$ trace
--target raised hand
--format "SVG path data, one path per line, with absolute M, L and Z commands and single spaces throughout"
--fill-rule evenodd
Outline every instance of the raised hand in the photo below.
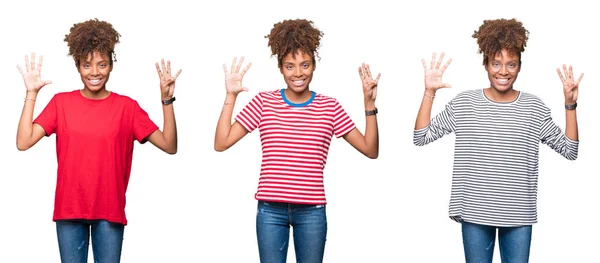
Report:
M 155 63 L 156 68 L 160 81 L 161 96 L 162 100 L 167 100 L 173 97 L 175 86 L 175 82 L 182 70 L 180 69 L 173 77 L 172 75 L 170 62 L 168 59 L 166 65 L 164 59 L 161 59 L 162 70 L 158 63 Z
M 430 90 L 435 91 L 441 88 L 450 88 L 452 85 L 442 82 L 442 77 L 444 72 L 447 68 L 450 63 L 451 63 L 452 59 L 449 59 L 440 70 L 440 66 L 443 60 L 445 54 L 443 51 L 436 63 L 436 53 L 433 53 L 431 62 L 429 68 L 424 58 L 422 62 L 425 73 L 425 79 L 424 77 L 425 86 L 426 90 Z
M 36 53 L 32 52 L 31 57 L 31 64 L 27 55 L 25 57 L 25 70 L 22 69 L 21 66 L 17 65 L 18 70 L 19 70 L 23 77 L 27 92 L 38 92 L 42 87 L 53 82 L 49 81 L 41 81 L 41 71 L 43 56 L 40 56 L 36 68 L 35 59 L 35 54 Z
M 370 71 L 370 68 L 368 64 L 363 63 L 361 67 L 359 67 L 359 73 L 362 83 L 365 102 L 372 101 L 376 100 L 378 83 L 381 74 L 380 72 L 374 80 Z
M 577 102 L 578 96 L 578 86 L 584 75 L 582 72 L 581 74 L 575 82 L 574 78 L 573 71 L 571 64 L 567 71 L 567 67 L 564 63 L 563 65 L 564 76 L 560 69 L 557 67 L 557 73 L 563 84 L 563 90 L 565 98 L 565 104 L 573 104 Z
M 244 69 L 240 73 L 240 69 L 244 61 L 244 57 L 242 56 L 236 65 L 237 57 L 234 57 L 229 73 L 225 64 L 223 64 L 224 74 L 225 72 L 225 78 L 226 92 L 230 94 L 236 95 L 243 91 L 248 91 L 248 88 L 242 86 L 242 81 L 243 77 L 247 71 L 250 67 L 252 63 L 248 63 Z

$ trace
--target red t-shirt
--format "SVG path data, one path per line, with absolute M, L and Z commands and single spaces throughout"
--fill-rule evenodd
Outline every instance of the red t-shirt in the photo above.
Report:
M 47 137 L 56 132 L 56 144 L 58 167 L 53 220 L 72 219 L 101 219 L 126 225 L 127 221 L 125 213 L 126 193 L 131 169 L 134 140 L 144 144 L 145 138 L 158 128 L 136 101 L 128 97 L 111 92 L 109 96 L 99 100 L 89 99 L 82 96 L 79 90 L 56 94 L 34 122 L 40 125 L 45 130 Z

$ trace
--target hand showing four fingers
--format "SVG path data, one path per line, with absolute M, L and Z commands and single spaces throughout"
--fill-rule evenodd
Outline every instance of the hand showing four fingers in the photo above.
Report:
M 25 59 L 25 71 L 21 66 L 17 65 L 18 70 L 19 70 L 23 77 L 27 92 L 37 92 L 46 85 L 53 83 L 50 81 L 41 81 L 41 70 L 42 66 L 43 56 L 40 56 L 36 67 L 35 62 L 35 53 L 31 53 L 31 63 L 29 62 L 29 58 L 26 54 Z
M 373 78 L 368 64 L 363 63 L 359 69 L 359 73 L 362 83 L 365 102 L 371 102 L 375 101 L 377 94 L 378 81 L 379 81 L 381 74 L 380 72 L 375 79 Z
M 577 80 L 574 79 L 573 70 L 570 64 L 567 71 L 567 66 L 563 64 L 564 76 L 558 67 L 557 69 L 557 73 L 563 84 L 563 90 L 565 98 L 565 104 L 571 105 L 577 102 L 578 96 L 578 86 L 583 77 L 583 73 L 579 76 Z
M 180 69 L 174 76 L 172 75 L 170 62 L 168 59 L 166 65 L 164 59 L 161 59 L 162 70 L 158 63 L 155 63 L 156 69 L 160 79 L 160 83 L 161 95 L 162 100 L 167 100 L 173 97 L 175 86 L 175 82 L 182 70 Z
M 434 92 L 441 88 L 450 88 L 451 86 L 450 84 L 442 82 L 442 77 L 444 72 L 447 68 L 450 63 L 451 63 L 452 59 L 449 59 L 440 69 L 440 66 L 443 60 L 445 54 L 443 51 L 436 63 L 436 53 L 433 53 L 431 62 L 429 68 L 427 65 L 425 59 L 422 59 L 422 62 L 425 73 L 425 79 L 424 77 L 425 86 L 426 90 L 430 90 Z

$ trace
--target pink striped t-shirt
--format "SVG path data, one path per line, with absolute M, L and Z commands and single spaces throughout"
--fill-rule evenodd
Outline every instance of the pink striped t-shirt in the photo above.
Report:
M 282 88 L 281 90 L 261 92 L 252 99 L 235 118 L 249 133 L 259 127 L 263 154 L 258 190 L 255 196 L 256 200 L 303 204 L 326 204 L 323 180 L 323 173 L 331 140 L 334 135 L 338 138 L 343 136 L 355 128 L 355 124 L 337 101 L 333 98 L 312 92 L 312 97 L 307 102 L 300 104 L 295 104 L 286 99 Z

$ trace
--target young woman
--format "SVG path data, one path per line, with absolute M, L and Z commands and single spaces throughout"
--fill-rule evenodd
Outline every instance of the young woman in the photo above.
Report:
M 53 219 L 56 223 L 61 262 L 87 262 L 90 231 L 95 262 L 120 262 L 124 227 L 127 223 L 125 212 L 125 196 L 131 169 L 134 140 L 144 144 L 147 140 L 166 153 L 175 154 L 177 150 L 177 133 L 173 107 L 175 82 L 181 71 L 172 76 L 169 61 L 155 64 L 160 80 L 160 88 L 164 117 L 164 131 L 160 131 L 157 126 L 135 100 L 105 89 L 113 66 L 114 48 L 120 36 L 110 23 L 96 19 L 75 24 L 65 38 L 83 84 L 81 89 L 56 94 L 36 119 L 32 120 L 37 94 L 46 85 L 52 83 L 41 79 L 42 56 L 35 64 L 35 53 L 31 54 L 31 63 L 26 55 L 24 68 L 18 66 L 25 83 L 26 95 L 17 133 L 17 148 L 22 151 L 29 149 L 43 137 L 56 133 L 58 168 Z
M 362 81 L 366 114 L 365 136 L 360 132 L 336 99 L 309 90 L 309 85 L 316 67 L 317 50 L 323 33 L 313 26 L 312 21 L 297 19 L 276 23 L 267 37 L 273 56 L 277 56 L 278 66 L 286 85 L 285 89 L 261 92 L 252 99 L 236 117 L 232 125 L 231 119 L 234 104 L 239 93 L 248 90 L 242 86 L 242 78 L 252 64 L 248 64 L 240 71 L 243 61 L 243 56 L 238 63 L 234 57 L 230 70 L 224 64 L 226 96 L 216 130 L 214 148 L 218 151 L 226 150 L 256 128 L 260 129 L 263 155 L 258 189 L 255 196 L 258 201 L 258 210 L 256 222 L 258 245 L 261 262 L 286 262 L 289 227 L 293 227 L 296 258 L 300 262 L 322 262 L 326 237 L 327 225 L 325 209 L 326 201 L 323 182 L 323 172 L 332 136 L 342 137 L 360 152 L 373 159 L 378 157 L 378 136 L 375 101 L 379 76 L 373 79 L 368 65 L 363 64 L 358 70 Z
M 485 21 L 473 35 L 479 46 L 479 52 L 483 54 L 483 65 L 488 74 L 490 86 L 486 88 L 461 92 L 447 104 L 443 111 L 430 120 L 431 110 L 436 91 L 451 86 L 441 81 L 443 73 L 452 60 L 448 60 L 440 69 L 444 53 L 436 60 L 435 52 L 429 65 L 423 60 L 425 72 L 425 89 L 422 101 L 416 120 L 413 143 L 420 146 L 430 143 L 453 131 L 456 136 L 452 189 L 449 210 L 450 218 L 462 224 L 462 232 L 466 262 L 492 262 L 496 234 L 498 230 L 499 243 L 502 262 L 528 262 L 532 229 L 532 224 L 537 222 L 536 204 L 539 142 L 543 143 L 570 160 L 576 160 L 578 152 L 578 135 L 576 113 L 578 86 L 584 74 L 575 80 L 572 67 L 563 65 L 564 73 L 556 69 L 562 82 L 565 99 L 566 127 L 565 133 L 553 122 L 549 108 L 536 96 L 513 88 L 521 67 L 521 54 L 524 50 L 529 33 L 518 20 L 497 19 Z

